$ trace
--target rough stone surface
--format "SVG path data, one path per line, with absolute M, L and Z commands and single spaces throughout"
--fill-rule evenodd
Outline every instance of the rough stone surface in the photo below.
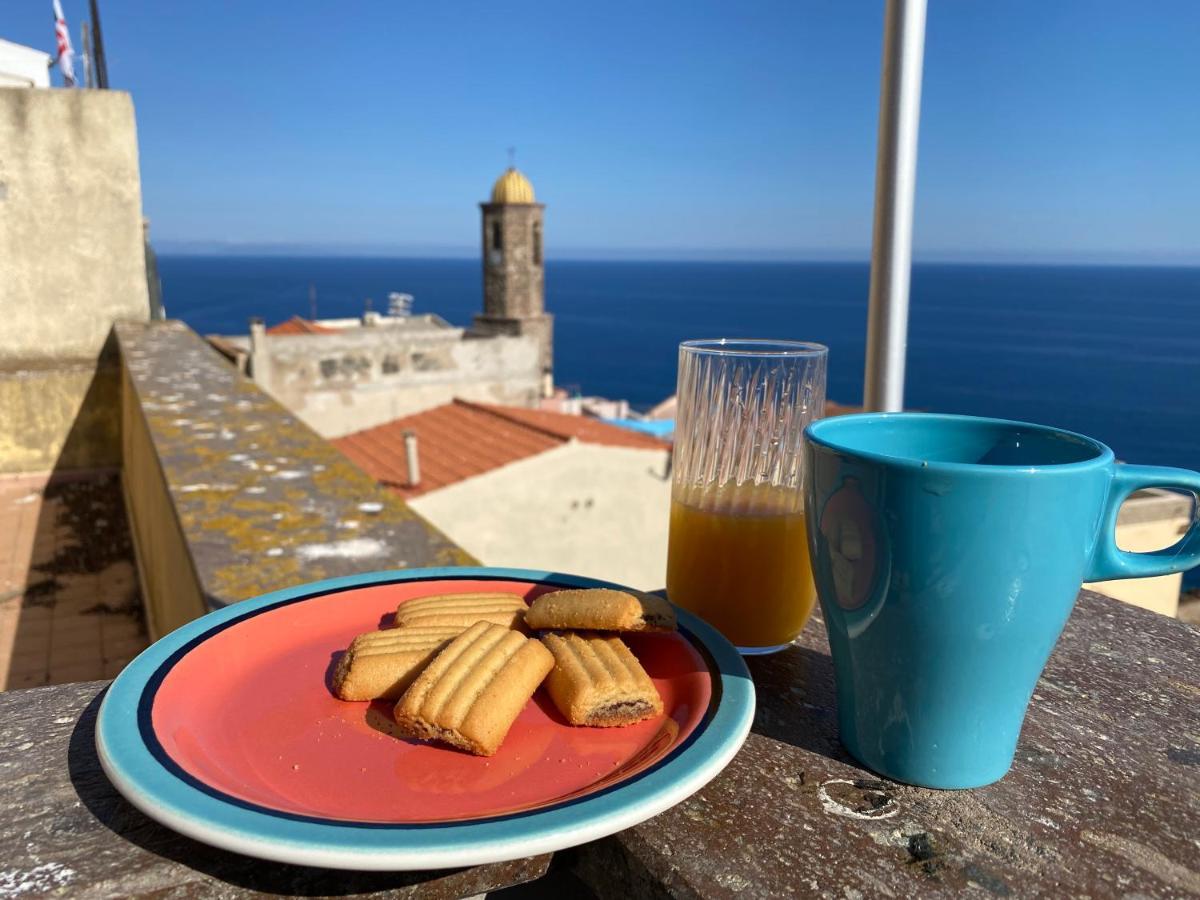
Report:
M 930 897 L 979 896 L 1174 897 L 1200 894 L 1200 630 L 1084 591 L 1035 694 L 1012 771 L 1000 783 L 974 791 L 932 791 L 889 782 L 859 767 L 837 743 L 833 673 L 820 617 L 808 626 L 799 645 L 773 657 L 750 661 L 760 703 L 752 735 L 738 757 L 714 782 L 686 802 L 644 824 L 574 852 L 571 869 L 600 896 L 663 897 Z
M 549 370 L 553 368 L 553 318 L 545 313 L 544 295 L 543 232 L 544 204 L 483 203 L 481 207 L 484 288 L 484 313 L 476 317 L 474 331 L 482 335 L 508 334 L 534 336 L 541 345 L 540 364 L 542 369 Z
M 112 787 L 100 768 L 94 745 L 95 722 L 104 683 L 75 684 L 0 693 L 0 796 L 4 796 L 4 815 L 0 819 L 0 896 L 94 898 L 137 897 L 172 898 L 227 898 L 266 895 L 308 897 L 370 895 L 384 897 L 454 898 L 474 895 L 539 878 L 546 870 L 550 856 L 456 870 L 406 873 L 356 873 L 269 863 L 211 848 L 159 826 L 125 801 Z
M 174 528 L 182 537 L 206 606 L 212 609 L 290 585 L 380 569 L 471 564 L 473 560 L 391 493 L 377 486 L 368 476 L 226 362 L 183 323 L 118 324 L 116 332 L 127 377 L 125 466 L 131 514 L 151 613 L 151 627 L 169 619 L 169 597 L 155 597 L 154 559 L 142 550 L 154 538 Z M 169 503 L 155 503 L 153 495 L 139 493 L 157 479 L 169 494 Z M 148 460 L 133 460 L 140 434 L 146 437 Z

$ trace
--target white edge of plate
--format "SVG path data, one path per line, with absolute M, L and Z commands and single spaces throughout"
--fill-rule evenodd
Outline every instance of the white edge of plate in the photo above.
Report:
M 96 742 L 99 761 L 107 777 L 125 798 L 148 817 L 185 836 L 219 848 L 274 862 L 356 871 L 418 871 L 498 863 L 557 851 L 609 836 L 654 817 L 698 792 L 730 763 L 746 741 L 753 722 L 756 700 L 752 686 L 739 706 L 735 728 L 723 739 L 717 752 L 693 767 L 681 778 L 647 798 L 634 800 L 605 815 L 589 815 L 584 823 L 511 840 L 498 839 L 438 848 L 368 847 L 352 850 L 313 846 L 215 826 L 164 803 L 147 793 L 110 758 L 101 727 L 112 692 L 103 699 L 97 718 Z M 483 577 L 529 581 L 546 580 L 576 581 L 620 588 L 615 584 L 574 576 L 528 570 L 464 566 L 460 577 Z M 404 580 L 420 580 L 418 573 L 426 573 L 430 581 L 445 577 L 445 569 L 403 570 Z M 381 572 L 352 577 L 369 587 L 369 577 L 401 574 Z M 711 626 L 701 622 L 698 628 L 724 641 Z M 296 594 L 299 589 L 291 588 L 276 594 Z

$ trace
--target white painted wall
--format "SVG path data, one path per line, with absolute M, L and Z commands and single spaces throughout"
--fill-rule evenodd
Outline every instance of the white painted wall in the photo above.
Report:
M 606 579 L 648 590 L 664 587 L 671 481 L 662 479 L 669 451 L 608 447 L 574 442 L 414 499 L 409 504 L 484 564 L 543 569 Z
M 463 328 L 426 324 L 414 317 L 410 327 L 388 326 L 353 328 L 334 334 L 302 335 L 266 335 L 266 361 L 251 353 L 251 369 L 257 382 L 319 434 L 327 438 L 338 437 L 450 402 L 456 398 L 503 405 L 533 406 L 542 392 L 538 340 L 528 336 L 464 337 Z M 332 374 L 324 374 L 323 363 L 333 367 Z
M 0 87 L 46 88 L 50 87 L 49 66 L 51 56 L 39 50 L 0 39 Z

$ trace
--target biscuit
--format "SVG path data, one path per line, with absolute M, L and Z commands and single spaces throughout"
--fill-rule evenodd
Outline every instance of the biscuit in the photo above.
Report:
M 542 641 L 555 658 L 555 665 L 547 681 L 548 692 L 563 716 L 573 725 L 602 726 L 624 726 L 661 714 L 663 710 L 663 702 L 655 686 L 637 659 L 619 637 L 610 635 L 566 632 L 543 634 Z
M 530 628 L 553 630 L 639 631 L 673 631 L 677 625 L 674 610 L 667 601 L 654 595 L 606 589 L 588 589 L 584 590 L 563 590 L 544 594 L 534 600 L 525 616 L 525 622 Z
M 493 622 L 508 628 L 520 627 L 527 606 L 523 598 L 516 594 L 497 592 L 474 592 L 431 596 L 418 598 L 400 604 L 395 615 L 395 625 L 404 628 L 415 626 L 438 626 L 457 625 L 462 630 L 479 621 Z
M 428 662 L 447 644 L 464 629 L 454 626 L 440 626 L 388 630 L 366 633 L 355 638 L 337 664 L 333 678 L 334 694 L 342 700 L 355 701 L 379 699 L 397 700 Z
M 539 641 L 497 624 L 480 621 L 470 627 L 445 647 L 421 673 L 402 696 L 394 711 L 396 722 L 404 734 L 426 740 L 439 740 L 477 755 L 492 756 L 527 702 L 554 666 L 554 657 Z

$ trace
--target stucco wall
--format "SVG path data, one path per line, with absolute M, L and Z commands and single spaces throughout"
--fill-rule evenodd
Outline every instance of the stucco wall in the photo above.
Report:
M 134 111 L 129 93 L 115 91 L 0 89 L 0 291 L 4 320 L 0 333 L 0 360 L 95 359 L 117 319 L 145 320 L 149 315 L 142 224 L 142 209 Z
M 118 369 L 112 353 L 101 356 L 114 321 L 149 318 L 135 121 L 131 98 L 124 92 L 0 88 L 0 423 L 0 472 L 114 465 L 119 459 Z
M 93 361 L 82 360 L 37 365 L 27 364 L 12 370 L 0 370 L 0 472 L 29 472 L 118 466 L 121 459 L 119 401 L 119 369 L 114 365 L 97 366 Z
M 528 405 L 540 395 L 540 375 L 537 341 L 533 338 L 505 337 L 464 340 L 462 329 L 450 328 L 414 333 L 383 327 L 354 329 L 335 335 L 266 336 L 267 366 L 257 355 L 251 359 L 255 380 L 323 437 L 337 437 L 461 398 L 509 405 Z
M 409 504 L 484 564 L 554 570 L 613 580 L 644 590 L 664 587 L 669 516 L 670 481 L 663 478 L 668 452 L 572 443 L 411 500 Z

